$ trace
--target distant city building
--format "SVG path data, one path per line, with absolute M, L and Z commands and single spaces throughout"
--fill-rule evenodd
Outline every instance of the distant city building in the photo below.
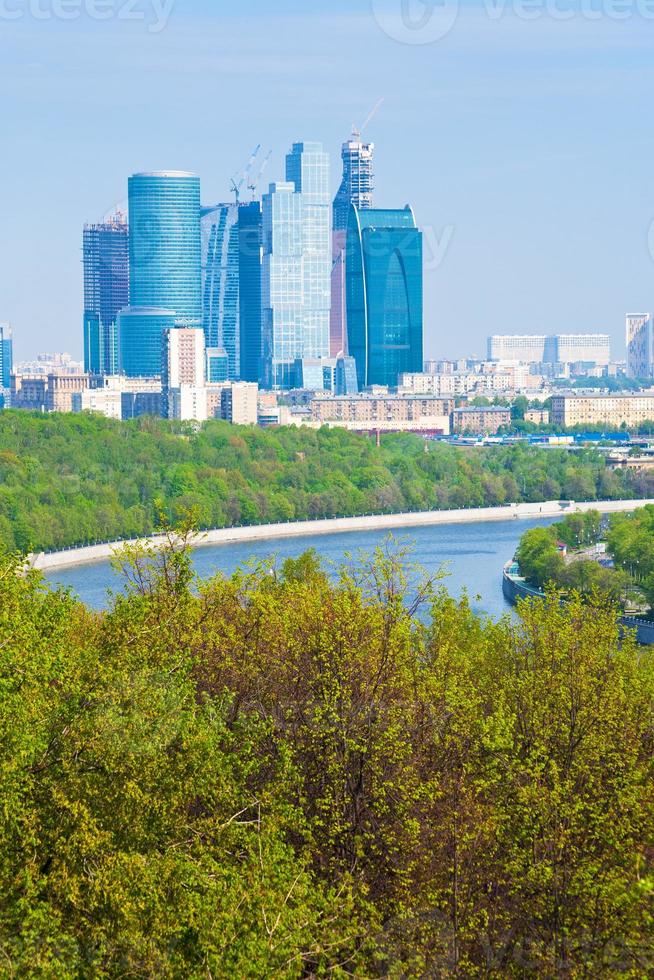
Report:
M 362 141 L 359 134 L 354 133 L 351 139 L 342 145 L 343 177 L 333 205 L 332 268 L 331 289 L 330 354 L 334 357 L 347 352 L 347 331 L 345 285 L 345 252 L 349 212 L 352 204 L 360 210 L 370 210 L 373 206 L 374 174 L 374 144 Z
M 261 203 L 257 201 L 241 206 L 239 210 L 239 286 L 240 376 L 241 380 L 252 383 L 258 383 L 263 374 L 262 357 L 262 213 Z
M 162 415 L 169 418 L 201 421 L 207 418 L 207 410 L 205 380 L 206 365 L 205 344 L 205 334 L 202 328 L 179 328 L 175 327 L 165 331 L 163 337 L 162 364 Z
M 294 386 L 295 364 L 298 358 L 319 358 L 329 356 L 331 244 L 330 227 L 329 158 L 321 143 L 296 143 L 286 158 L 286 181 L 272 184 L 263 201 L 262 336 L 264 384 L 269 388 L 290 388 Z
M 648 378 L 654 376 L 654 319 L 650 313 L 643 314 L 627 314 L 626 321 L 627 373 L 630 378 Z
M 524 414 L 524 420 L 527 422 L 538 425 L 549 425 L 550 421 L 550 412 L 545 409 L 527 409 Z
M 100 224 L 89 224 L 84 227 L 83 234 L 84 306 L 84 370 L 95 375 L 113 374 L 117 373 L 119 354 L 118 347 L 117 320 L 120 310 L 129 305 L 129 241 L 128 226 L 119 214 Z
M 26 376 L 55 374 L 59 373 L 66 374 L 84 374 L 84 363 L 76 360 L 69 353 L 39 353 L 35 360 L 18 362 L 15 366 L 15 373 Z
M 616 395 L 585 393 L 556 395 L 552 399 L 551 417 L 553 424 L 568 427 L 583 425 L 600 425 L 615 428 L 623 426 L 632 427 L 648 422 L 654 422 L 654 394 L 640 393 Z
M 226 351 L 220 348 L 207 348 L 206 353 L 206 379 L 208 383 L 220 383 L 229 380 L 229 357 Z
M 11 377 L 11 406 L 15 408 L 43 412 L 59 412 L 68 413 L 73 410 L 73 396 L 87 388 L 89 383 L 88 374 L 65 374 L 61 373 L 29 377 L 14 373 Z
M 358 394 L 358 386 L 356 364 L 354 358 L 347 356 L 337 358 L 336 363 L 334 390 L 334 394 L 341 396 L 352 396 Z
M 13 335 L 11 326 L 7 323 L 0 323 L 0 388 L 8 392 L 11 387 L 11 377 L 13 369 Z
M 556 335 L 494 335 L 488 338 L 488 359 L 495 361 L 517 361 L 525 363 L 538 364 L 566 365 L 576 362 L 585 362 L 596 365 L 608 365 L 611 358 L 610 336 L 603 334 L 560 334 Z
M 511 409 L 490 406 L 488 407 L 467 407 L 456 409 L 452 412 L 451 418 L 452 432 L 456 434 L 496 435 L 500 428 L 510 426 L 511 422 Z
M 162 332 L 170 327 L 202 327 L 202 285 L 200 207 L 200 180 L 196 175 L 179 171 L 162 171 L 133 175 L 129 181 L 129 237 L 130 309 L 119 317 L 120 368 L 130 375 L 161 375 Z
M 224 385 L 207 386 L 207 404 L 208 416 L 221 418 L 235 425 L 256 425 L 258 420 L 258 401 L 259 389 L 257 383 L 237 382 L 229 382 Z
M 130 377 L 144 377 L 161 376 L 163 368 L 162 361 L 162 346 L 164 334 L 175 327 L 184 325 L 185 321 L 179 321 L 175 312 L 168 309 L 140 307 L 130 307 L 120 312 L 118 320 L 120 343 L 120 371 Z
M 417 227 L 413 211 L 408 206 L 403 210 L 360 210 L 352 205 L 348 224 L 346 254 L 346 297 L 349 353 L 356 360 L 359 389 L 376 384 L 395 386 L 401 373 L 422 371 L 423 362 L 423 302 L 422 233 Z
M 239 379 L 241 367 L 240 342 L 240 305 L 239 286 L 240 270 L 239 215 L 242 206 L 234 202 L 201 209 L 203 324 L 207 348 L 221 348 L 228 353 L 228 378 Z
M 371 395 L 364 394 L 356 396 L 339 396 L 335 397 L 317 396 L 309 403 L 311 421 L 315 424 L 326 424 L 358 431 L 415 431 L 449 435 L 449 417 L 455 402 L 450 399 L 387 394 Z

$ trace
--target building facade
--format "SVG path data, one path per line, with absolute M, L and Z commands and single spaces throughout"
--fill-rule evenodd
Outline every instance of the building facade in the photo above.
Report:
M 500 428 L 510 426 L 511 422 L 511 409 L 490 406 L 488 407 L 467 407 L 456 409 L 452 412 L 451 417 L 452 432 L 456 434 L 491 435 L 496 435 Z
M 286 181 L 272 184 L 263 201 L 262 332 L 263 378 L 267 388 L 291 388 L 295 385 L 294 366 L 298 358 L 328 358 L 331 291 L 330 278 L 331 264 L 329 176 L 329 158 L 320 143 L 296 143 L 286 158 Z
M 362 141 L 359 135 L 355 133 L 350 140 L 342 145 L 343 174 L 341 184 L 333 204 L 331 301 L 330 332 L 330 353 L 333 358 L 343 353 L 347 354 L 347 331 L 345 285 L 345 250 L 350 206 L 354 205 L 360 210 L 370 210 L 373 206 L 374 176 L 374 144 Z
M 627 314 L 626 321 L 627 373 L 630 378 L 651 378 L 654 374 L 654 319 L 650 313 L 643 314 Z
M 356 431 L 416 431 L 449 434 L 449 416 L 454 407 L 454 401 L 450 399 L 397 395 L 359 395 L 330 397 L 318 396 L 310 401 L 310 417 L 313 424 L 328 424 Z
M 84 308 L 83 326 L 84 332 L 84 369 L 93 375 L 111 375 L 117 373 L 119 360 L 118 327 L 118 313 L 129 305 L 129 230 L 126 221 L 119 214 L 103 223 L 85 225 L 83 233 Z
M 177 419 L 202 421 L 207 418 L 206 392 L 206 359 L 204 330 L 200 328 L 175 327 L 165 331 L 163 337 L 162 364 L 162 413 L 165 417 Z
M 240 348 L 240 379 L 246 382 L 257 384 L 263 375 L 262 360 L 262 214 L 261 203 L 257 201 L 241 206 L 239 210 L 239 312 Z
M 219 204 L 211 208 L 203 208 L 201 214 L 203 324 L 207 348 L 220 348 L 226 351 L 228 356 L 228 377 L 235 380 L 240 377 L 240 307 L 239 288 L 240 266 L 239 220 L 240 204 Z
M 359 390 L 374 384 L 396 386 L 401 373 L 423 371 L 423 252 L 422 233 L 417 227 L 413 211 L 408 207 L 402 210 L 360 210 L 352 205 L 348 223 L 346 253 L 346 300 L 349 354 L 356 360 Z
M 605 395 L 588 393 L 556 395 L 552 398 L 551 417 L 553 424 L 566 427 L 572 427 L 584 425 L 598 425 L 616 428 L 624 426 L 628 428 L 654 421 L 654 394 L 641 393 L 618 395 Z
M 202 261 L 200 211 L 200 180 L 195 174 L 179 171 L 160 171 L 133 175 L 129 181 L 129 248 L 130 308 L 128 318 L 122 312 L 119 318 L 119 344 L 121 369 L 132 375 L 162 375 L 161 359 L 163 331 L 170 326 L 202 327 Z M 157 319 L 153 312 L 167 315 L 158 317 L 161 332 L 157 333 Z M 130 328 L 125 338 L 123 326 Z M 169 323 L 170 314 L 174 319 L 174 324 Z
M 578 362 L 584 362 L 604 366 L 609 364 L 611 357 L 610 337 L 605 334 L 579 334 L 538 335 L 493 335 L 488 338 L 488 359 L 494 361 L 516 361 L 525 363 L 566 365 Z
M 0 388 L 8 393 L 11 387 L 11 377 L 13 369 L 13 334 L 11 326 L 7 323 L 0 323 Z

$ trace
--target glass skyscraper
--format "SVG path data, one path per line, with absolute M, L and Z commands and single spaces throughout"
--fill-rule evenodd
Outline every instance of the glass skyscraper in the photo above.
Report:
M 239 311 L 240 347 L 240 374 L 241 380 L 257 384 L 262 378 L 262 210 L 260 202 L 256 201 L 241 206 L 239 210 Z
M 228 353 L 228 379 L 240 379 L 240 321 L 239 286 L 239 216 L 240 206 L 236 204 L 219 204 L 214 207 L 201 209 L 203 323 L 207 348 L 221 348 Z
M 346 299 L 349 353 L 356 360 L 358 384 L 360 388 L 372 385 L 396 386 L 400 373 L 423 371 L 423 258 L 422 233 L 417 227 L 412 209 L 407 207 L 403 210 L 360 210 L 352 205 L 348 222 L 346 249 Z
M 11 388 L 11 375 L 13 368 L 13 349 L 12 330 L 9 324 L 5 323 L 0 323 L 0 388 L 8 390 Z
M 331 292 L 331 260 L 329 158 L 321 143 L 295 143 L 286 159 L 286 181 L 272 184 L 263 204 L 262 330 L 263 334 L 264 384 L 272 388 L 288 388 L 294 385 L 295 363 L 298 358 L 329 357 L 329 331 Z
M 120 318 L 120 365 L 126 373 L 142 375 L 161 374 L 162 336 L 156 336 L 155 325 L 167 323 L 172 315 L 177 326 L 202 327 L 202 285 L 200 207 L 200 180 L 195 174 L 178 171 L 162 171 L 133 175 L 129 181 L 129 243 L 130 309 L 128 314 Z M 143 334 L 137 342 L 139 331 Z M 140 310 L 142 321 L 139 325 Z
M 85 371 L 97 375 L 112 375 L 118 372 L 118 352 L 117 319 L 119 311 L 129 304 L 129 262 L 128 225 L 119 214 L 100 224 L 86 225 L 83 232 L 84 300 L 84 355 Z
M 330 351 L 333 358 L 343 353 L 347 353 L 347 335 L 345 289 L 345 250 L 347 225 L 350 208 L 353 204 L 362 211 L 373 208 L 374 172 L 373 161 L 374 143 L 362 142 L 359 134 L 355 132 L 350 140 L 342 145 L 343 178 L 333 205 L 332 269 L 331 288 Z

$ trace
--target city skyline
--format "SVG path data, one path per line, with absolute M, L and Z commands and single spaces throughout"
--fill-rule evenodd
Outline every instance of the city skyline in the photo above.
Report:
M 299 4 L 249 4 L 248 17 L 189 0 L 178 0 L 163 31 L 151 34 L 145 22 L 3 20 L 3 43 L 8 48 L 0 76 L 7 112 L 5 135 L 11 150 L 0 165 L 8 188 L 0 257 L 5 276 L 0 318 L 13 324 L 18 358 L 52 347 L 53 332 L 62 337 L 59 346 L 81 356 L 78 313 L 81 299 L 79 229 L 84 222 L 96 222 L 124 200 L 123 176 L 135 170 L 177 166 L 199 172 L 206 183 L 205 201 L 228 200 L 229 176 L 241 168 L 255 142 L 275 148 L 268 177 L 282 176 L 284 148 L 300 137 L 322 141 L 335 160 L 341 143 L 382 95 L 386 102 L 362 136 L 377 144 L 376 203 L 383 208 L 410 200 L 426 233 L 426 352 L 430 357 L 482 352 L 487 333 L 607 332 L 622 351 L 624 310 L 651 308 L 654 273 L 647 237 L 654 210 L 654 185 L 647 166 L 650 139 L 642 127 L 652 78 L 648 51 L 653 25 L 649 19 L 630 16 L 617 28 L 611 17 L 522 20 L 513 8 L 492 19 L 482 7 L 462 7 L 452 31 L 432 44 L 403 44 L 367 3 L 332 3 L 329 14 L 300 12 Z M 29 230 L 46 204 L 59 217 L 49 236 L 28 253 Z M 221 124 L 213 134 L 204 122 L 220 100 Z M 337 51 L 344 73 L 336 90 L 333 71 Z M 35 148 L 37 139 L 49 145 L 47 166 Z M 331 192 L 335 194 L 340 176 L 333 167 Z M 35 264 L 41 289 L 30 288 Z

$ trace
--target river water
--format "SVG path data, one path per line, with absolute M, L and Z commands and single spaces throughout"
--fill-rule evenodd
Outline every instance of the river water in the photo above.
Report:
M 508 610 L 501 588 L 503 565 L 512 558 L 523 533 L 530 528 L 550 524 L 554 520 L 526 521 L 514 520 L 508 521 L 435 526 L 401 530 L 396 540 L 413 548 L 411 559 L 432 575 L 442 568 L 447 574 L 443 583 L 451 593 L 458 596 L 467 589 L 475 611 L 497 619 Z M 385 530 L 320 535 L 278 540 L 250 542 L 197 549 L 194 554 L 195 567 L 200 577 L 209 577 L 218 573 L 230 574 L 250 560 L 262 560 L 274 555 L 281 562 L 288 556 L 296 557 L 309 548 L 314 548 L 329 568 L 342 563 L 348 553 L 356 557 L 359 552 L 369 553 L 389 539 L 389 532 Z M 53 584 L 69 588 L 91 607 L 101 609 L 108 605 L 108 590 L 119 591 L 121 586 L 120 579 L 107 562 L 49 573 L 46 577 Z

